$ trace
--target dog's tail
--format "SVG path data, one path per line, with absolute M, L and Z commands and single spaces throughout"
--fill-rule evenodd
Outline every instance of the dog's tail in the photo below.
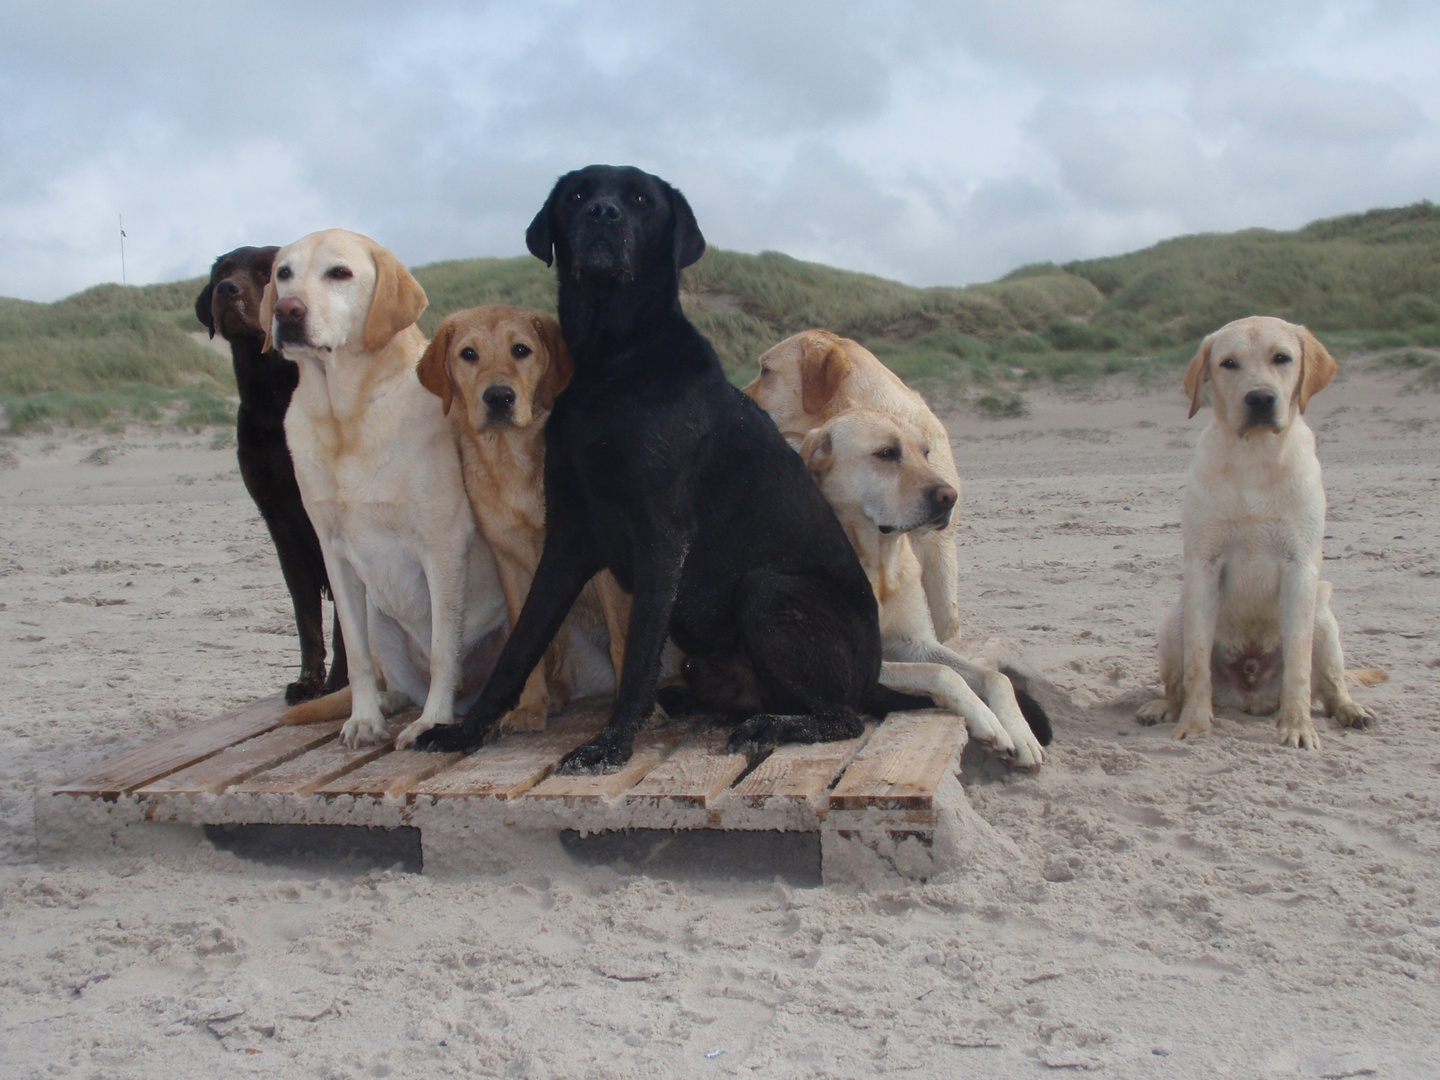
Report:
M 1037 700 L 1031 696 L 1023 685 L 1023 679 L 1017 681 L 1016 672 L 1002 668 L 1001 670 L 1011 681 L 1020 711 L 1038 742 L 1043 746 L 1049 746 L 1053 740 L 1053 727 L 1047 713 Z
M 347 686 L 339 690 L 287 708 L 280 717 L 281 725 L 298 726 L 348 718 L 352 712 L 352 699 L 351 688 Z M 408 697 L 399 691 L 383 690 L 380 695 L 381 713 L 387 717 L 396 715 L 410 705 Z
M 1389 680 L 1389 674 L 1382 669 L 1374 668 L 1348 669 L 1345 673 L 1347 680 L 1359 686 L 1370 687 Z

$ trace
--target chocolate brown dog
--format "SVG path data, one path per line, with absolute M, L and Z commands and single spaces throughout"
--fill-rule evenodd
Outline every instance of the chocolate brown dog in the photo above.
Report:
M 298 380 L 298 366 L 274 351 L 264 351 L 265 331 L 259 320 L 260 303 L 278 247 L 240 247 L 216 259 L 209 282 L 196 299 L 196 316 L 213 338 L 217 332 L 229 343 L 240 400 L 237 418 L 237 454 L 243 481 L 270 531 L 292 601 L 302 654 L 300 678 L 286 687 L 286 703 L 294 704 L 347 686 L 347 662 L 337 617 L 333 631 L 334 661 L 327 680 L 322 598 L 330 589 L 319 541 L 302 503 L 282 423 Z

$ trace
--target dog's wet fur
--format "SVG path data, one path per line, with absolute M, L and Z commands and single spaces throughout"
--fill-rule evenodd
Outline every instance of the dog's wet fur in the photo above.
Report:
M 327 678 L 322 596 L 329 594 L 329 584 L 319 540 L 303 505 L 284 431 L 284 419 L 299 377 L 297 364 L 264 347 L 266 334 L 259 315 L 263 291 L 269 281 L 277 247 L 240 247 L 215 259 L 208 282 L 195 301 L 196 316 L 213 337 L 218 333 L 229 343 L 240 400 L 237 416 L 237 455 L 242 478 L 271 535 L 292 601 L 301 648 L 301 677 L 286 687 L 286 703 L 294 704 L 347 686 L 346 653 L 337 617 L 333 632 L 334 659 Z
M 517 698 L 586 581 L 607 567 L 634 600 L 622 675 L 611 719 L 600 735 L 562 760 L 561 772 L 599 771 L 628 761 L 638 728 L 654 708 L 661 653 L 667 634 L 692 661 L 691 671 L 724 676 L 694 679 L 685 698 L 694 709 L 746 713 L 730 739 L 731 750 L 756 754 L 782 742 L 838 740 L 861 734 L 862 714 L 929 702 L 880 689 L 881 647 L 877 605 L 868 580 L 832 510 L 768 415 L 728 382 L 712 346 L 684 317 L 679 300 L 680 271 L 703 255 L 705 243 L 685 197 L 659 178 L 631 167 L 593 166 L 562 176 L 526 233 L 529 251 L 558 269 L 560 323 L 575 371 L 556 401 L 546 427 L 545 493 L 548 519 L 543 555 L 524 608 L 487 687 L 461 723 L 425 732 L 416 745 L 435 750 L 474 749 Z M 718 684 L 722 701 L 706 701 L 706 688 Z

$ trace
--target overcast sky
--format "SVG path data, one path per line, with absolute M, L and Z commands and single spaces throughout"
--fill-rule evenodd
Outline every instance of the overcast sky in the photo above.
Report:
M 423 2 L 5 2 L 0 7 L 0 294 L 47 301 L 120 274 L 116 215 L 124 213 L 128 280 L 148 283 L 200 274 L 217 254 L 239 244 L 285 243 L 319 227 L 346 226 L 375 236 L 412 265 L 452 257 L 523 254 L 523 231 L 557 174 L 591 162 L 636 163 L 684 189 L 711 244 L 746 251 L 772 250 L 926 285 L 991 279 L 1023 263 L 1119 253 L 1180 233 L 1260 225 L 1285 229 L 1334 214 L 1440 197 L 1440 4 L 1433 2 L 1010 0 L 809 3 L 804 0 Z

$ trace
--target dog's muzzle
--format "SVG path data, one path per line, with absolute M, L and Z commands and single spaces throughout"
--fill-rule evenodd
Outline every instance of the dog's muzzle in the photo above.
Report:
M 296 297 L 288 297 L 278 301 L 274 308 L 274 315 L 278 328 L 277 338 L 280 343 L 308 345 L 305 321 L 309 311 L 303 301 Z
M 512 419 L 514 407 L 517 397 L 515 390 L 508 386 L 497 384 L 486 388 L 481 395 L 481 399 L 486 407 L 488 421 L 502 421 L 507 422 Z
M 1258 389 L 1247 392 L 1244 396 L 1243 401 L 1247 409 L 1246 428 L 1263 427 L 1278 431 L 1279 427 L 1276 418 L 1276 409 L 1278 397 L 1274 390 Z

